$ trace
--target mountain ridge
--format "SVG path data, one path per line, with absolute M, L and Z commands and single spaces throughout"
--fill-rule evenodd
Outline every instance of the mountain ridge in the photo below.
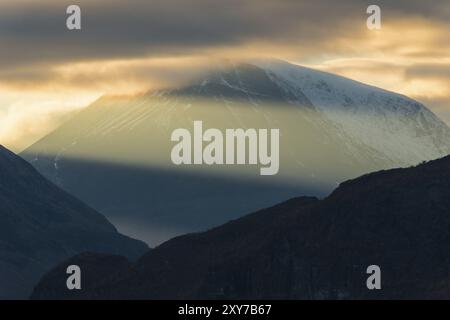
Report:
M 37 285 L 32 299 L 78 299 L 82 298 L 119 299 L 361 299 L 449 299 L 448 280 L 450 275 L 448 251 L 450 247 L 450 156 L 413 167 L 392 169 L 373 173 L 343 183 L 325 199 L 299 197 L 259 211 L 204 232 L 185 235 L 169 240 L 141 257 L 132 267 L 132 271 L 101 284 L 91 282 L 92 291 L 66 293 L 61 285 L 65 263 L 57 266 Z M 371 265 L 380 265 L 382 290 L 368 290 L 366 286 L 367 267 Z M 74 257 L 71 261 L 84 265 L 84 257 Z M 95 257 L 90 257 L 86 270 L 95 265 Z

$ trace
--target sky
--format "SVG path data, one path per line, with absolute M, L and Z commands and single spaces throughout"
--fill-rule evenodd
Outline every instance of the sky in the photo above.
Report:
M 132 94 L 171 85 L 197 72 L 216 59 L 276 58 L 345 76 L 362 82 L 407 95 L 422 102 L 450 125 L 450 0 L 399 0 L 395 1 L 329 0 L 151 0 L 69 0 L 0 0 L 0 143 L 18 152 L 58 126 L 75 112 L 105 94 Z M 66 8 L 73 4 L 80 6 L 82 14 L 82 30 L 70 31 L 66 28 Z M 381 30 L 369 30 L 366 26 L 367 8 L 371 3 L 381 7 L 382 23 Z

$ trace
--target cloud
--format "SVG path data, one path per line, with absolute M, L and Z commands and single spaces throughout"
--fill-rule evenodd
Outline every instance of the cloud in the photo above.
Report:
M 418 64 L 410 67 L 406 70 L 405 75 L 408 79 L 421 78 L 425 78 L 439 80 L 450 81 L 450 62 L 448 63 L 437 63 L 433 64 L 429 63 L 423 64 Z
M 297 1 L 283 0 L 277 1 L 243 0 L 214 1 L 206 0 L 159 0 L 145 1 L 141 0 L 117 1 L 106 0 L 93 1 L 81 0 L 76 2 L 82 7 L 83 30 L 79 32 L 68 31 L 65 26 L 65 9 L 68 4 L 64 1 L 47 1 L 34 2 L 20 0 L 0 5 L 0 40 L 5 46 L 0 52 L 0 63 L 4 68 L 16 64 L 58 62 L 129 58 L 142 56 L 183 55 L 212 47 L 235 46 L 249 42 L 302 43 L 306 46 L 341 35 L 362 31 L 365 27 L 365 10 L 367 6 L 363 1 L 351 0 L 335 2 L 331 1 Z
M 47 92 L 35 91 L 11 90 L 0 87 L 0 144 L 4 145 L 14 151 L 19 152 L 46 134 L 53 130 L 69 118 L 82 107 L 94 101 L 99 96 L 89 92 L 85 92 L 76 90 L 71 92 L 67 90 Z
M 68 31 L 65 26 L 66 7 L 74 3 L 60 0 L 18 0 L 0 2 L 0 89 L 17 92 L 16 96 L 20 101 L 20 92 L 43 92 L 42 100 L 28 99 L 30 114 L 39 103 L 74 101 L 80 95 L 85 102 L 104 93 L 127 93 L 178 84 L 218 59 L 231 58 L 275 57 L 325 70 L 414 97 L 424 98 L 437 113 L 444 116 L 450 105 L 450 79 L 448 70 L 450 46 L 450 2 L 446 0 L 423 1 L 419 0 L 375 1 L 382 9 L 382 31 L 369 31 L 366 27 L 366 7 L 374 1 L 364 0 L 276 0 L 127 0 L 79 0 L 75 2 L 82 8 L 82 31 Z M 1 110 L 6 110 L 8 105 L 0 105 Z M 73 92 L 64 97 L 63 92 Z
M 384 41 L 386 35 L 376 38 L 365 28 L 366 12 L 369 1 L 355 0 L 332 1 L 328 0 L 305 1 L 295 0 L 234 0 L 222 1 L 200 0 L 130 0 L 125 2 L 117 0 L 77 1 L 82 10 L 82 31 L 68 31 L 65 26 L 67 1 L 43 0 L 38 2 L 29 0 L 19 0 L 0 3 L 0 71 L 0 82 L 12 85 L 23 82 L 38 84 L 49 80 L 62 81 L 54 67 L 71 63 L 143 59 L 155 59 L 165 57 L 209 56 L 218 52 L 229 53 L 233 51 L 243 55 L 271 55 L 283 58 L 306 61 L 329 55 L 341 56 L 373 50 L 403 51 L 405 55 L 418 55 L 433 48 L 450 48 L 450 41 L 445 31 L 450 27 L 450 4 L 445 0 L 436 0 L 431 3 L 417 0 L 377 1 L 381 7 L 384 26 L 392 26 L 388 39 Z M 428 32 L 430 28 L 444 30 L 439 33 Z M 411 42 L 405 47 L 407 38 Z
M 10 148 L 15 152 L 19 152 L 36 141 L 40 137 L 52 131 L 71 116 L 73 111 L 64 110 L 58 109 L 51 105 L 44 105 L 37 109 L 30 109 L 23 106 L 16 106 L 9 108 L 6 110 L 0 110 L 0 143 Z

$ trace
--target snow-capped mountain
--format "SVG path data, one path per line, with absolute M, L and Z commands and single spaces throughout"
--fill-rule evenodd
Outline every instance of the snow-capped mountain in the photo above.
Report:
M 103 97 L 22 153 L 39 171 L 107 216 L 122 230 L 154 244 L 180 233 L 207 228 L 299 194 L 324 195 L 342 181 L 375 170 L 416 164 L 422 161 L 434 159 L 450 153 L 450 129 L 423 105 L 406 97 L 337 76 L 278 61 L 260 61 L 250 63 L 228 64 L 217 68 L 184 86 L 157 91 L 131 97 Z M 169 137 L 175 128 L 191 128 L 194 120 L 202 120 L 205 127 L 222 129 L 231 128 L 280 128 L 280 173 L 276 176 L 260 177 L 255 166 L 238 167 L 197 165 L 189 167 L 176 167 L 170 160 L 172 144 Z

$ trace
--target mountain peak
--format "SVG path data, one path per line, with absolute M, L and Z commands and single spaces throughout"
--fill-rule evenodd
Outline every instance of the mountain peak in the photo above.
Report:
M 17 156 L 11 151 L 2 145 L 0 143 L 0 157 L 4 157 L 13 158 Z
M 40 174 L 26 161 L 5 147 L 0 144 L 0 175 L 4 181 L 0 181 L 0 186 L 7 180 L 11 179 L 18 183 L 19 183 L 22 177 L 40 176 Z M 42 177 L 39 177 L 43 180 L 46 180 Z

